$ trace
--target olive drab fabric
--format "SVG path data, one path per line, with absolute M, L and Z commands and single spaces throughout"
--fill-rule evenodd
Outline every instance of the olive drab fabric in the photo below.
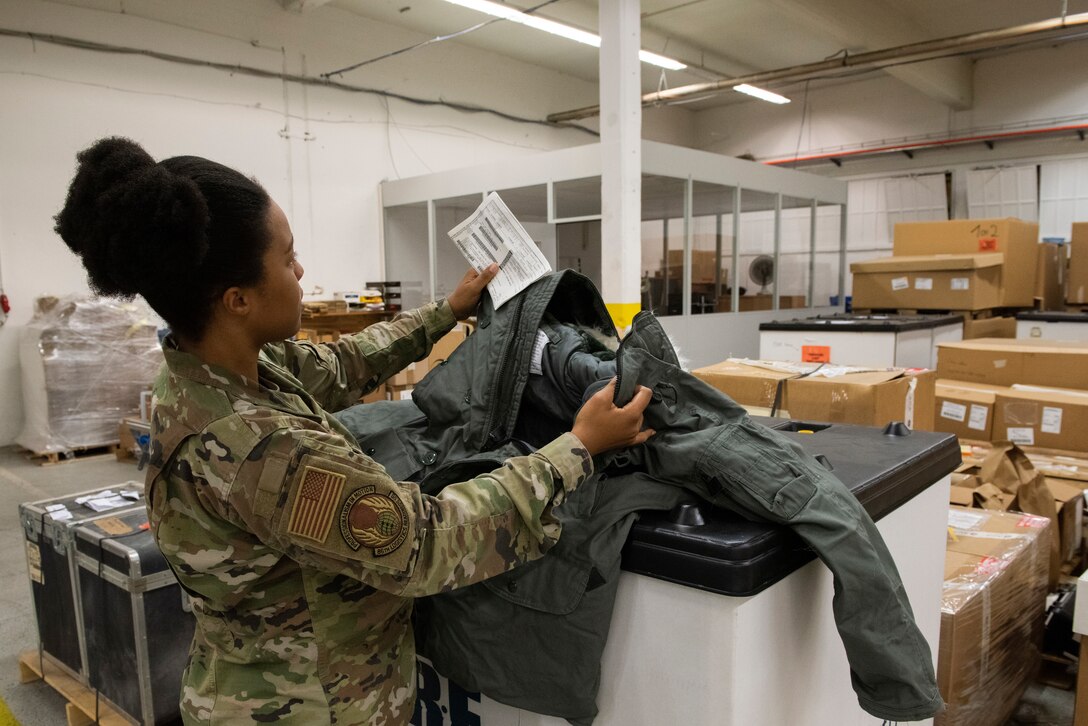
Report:
M 354 437 L 331 415 L 426 352 L 455 322 L 445 301 L 403 314 L 329 346 L 289 342 L 266 346 L 259 357 L 257 382 L 205 363 L 165 342 L 166 364 L 156 383 L 148 480 L 150 522 L 157 542 L 192 599 L 198 624 L 184 678 L 181 708 L 185 724 L 396 725 L 409 723 L 415 704 L 416 664 L 411 617 L 414 597 L 449 591 L 502 573 L 541 556 L 556 542 L 563 526 L 553 510 L 593 472 L 592 461 L 575 436 L 564 434 L 532 454 L 508 459 L 466 481 L 450 482 L 437 497 L 423 493 L 416 484 L 397 481 L 360 449 Z
M 654 391 L 645 419 L 658 433 L 642 446 L 597 457 L 595 471 L 555 514 L 563 523 L 563 536 L 545 557 L 479 584 L 419 601 L 415 627 L 422 651 L 442 673 L 468 690 L 477 690 L 501 702 L 586 725 L 594 720 L 602 654 L 615 600 L 622 546 L 639 509 L 668 509 L 695 496 L 749 517 L 790 527 L 809 543 L 831 570 L 835 581 L 834 613 L 851 668 L 850 677 L 862 708 L 881 719 L 904 721 L 928 718 L 941 709 L 930 648 L 919 632 L 893 560 L 870 517 L 842 483 L 789 439 L 752 421 L 739 405 L 682 370 L 658 320 L 642 312 L 616 353 L 598 342 L 615 334 L 591 281 L 568 270 L 542 279 L 497 312 L 485 295 L 479 315 L 480 329 L 414 390 L 414 401 L 388 408 L 352 407 L 338 415 L 380 461 L 431 493 L 443 489 L 451 471 L 469 472 L 506 451 L 542 443 L 569 427 L 578 405 L 615 373 L 617 404 L 623 405 L 641 384 Z M 499 391 L 501 406 L 487 398 Z

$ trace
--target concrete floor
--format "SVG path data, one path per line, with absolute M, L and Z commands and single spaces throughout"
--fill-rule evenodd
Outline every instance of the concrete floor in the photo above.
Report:
M 18 504 L 143 478 L 133 461 L 117 462 L 112 456 L 100 457 L 45 466 L 28 461 L 20 451 L 12 447 L 0 447 L 0 555 L 0 581 L 7 585 L 0 593 L 0 694 L 22 726 L 57 726 L 66 723 L 64 700 L 41 681 L 28 684 L 19 684 L 17 656 L 21 651 L 36 648 L 36 628 L 31 602 L 23 542 L 24 536 L 17 514 Z M 1005 726 L 1068 726 L 1072 724 L 1074 693 L 1033 683 L 1027 691 L 1016 714 Z

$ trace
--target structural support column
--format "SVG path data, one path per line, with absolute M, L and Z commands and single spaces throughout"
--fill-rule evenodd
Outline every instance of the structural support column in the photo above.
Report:
M 599 0 L 599 30 L 601 38 L 599 69 L 600 122 L 602 163 L 602 294 L 615 324 L 621 330 L 629 326 L 634 316 L 641 309 L 641 73 L 639 57 L 640 42 L 640 2 L 636 0 Z

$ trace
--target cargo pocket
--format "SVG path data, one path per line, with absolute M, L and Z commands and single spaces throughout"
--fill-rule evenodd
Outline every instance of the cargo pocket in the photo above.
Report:
M 817 486 L 815 477 L 791 445 L 776 433 L 750 421 L 746 421 L 737 425 L 728 427 L 711 442 L 700 458 L 698 468 L 707 476 L 740 488 L 762 505 L 772 518 L 784 521 L 793 520 L 815 495 Z
M 588 564 L 575 563 L 555 556 L 548 556 L 487 580 L 483 584 L 492 592 L 508 602 L 542 612 L 558 615 L 569 615 L 577 608 L 584 596 L 592 567 Z

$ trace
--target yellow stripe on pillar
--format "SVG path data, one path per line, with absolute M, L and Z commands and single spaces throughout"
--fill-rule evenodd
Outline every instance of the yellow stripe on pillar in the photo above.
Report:
M 625 331 L 631 324 L 635 316 L 641 309 L 641 303 L 606 303 L 606 307 L 617 329 L 621 332 Z

